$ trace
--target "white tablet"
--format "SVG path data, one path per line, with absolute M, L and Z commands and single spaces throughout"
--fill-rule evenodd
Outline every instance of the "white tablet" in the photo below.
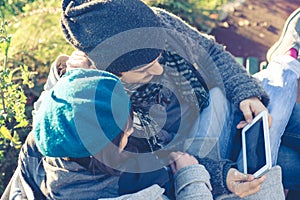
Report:
M 268 116 L 267 111 L 263 111 L 254 118 L 252 122 L 243 128 L 242 133 L 242 139 L 243 161 L 244 174 L 253 174 L 255 178 L 259 178 L 269 170 L 272 166 L 271 159 L 270 142 L 269 135 Z

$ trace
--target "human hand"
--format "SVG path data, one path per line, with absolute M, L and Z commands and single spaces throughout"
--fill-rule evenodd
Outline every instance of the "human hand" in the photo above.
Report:
M 170 164 L 173 174 L 174 174 L 182 168 L 183 168 L 187 166 L 192 165 L 199 164 L 199 163 L 195 157 L 186 153 L 180 152 L 173 152 L 169 154 L 170 160 Z
M 66 63 L 68 68 L 79 68 L 92 69 L 96 69 L 96 68 L 91 61 L 84 52 L 80 51 L 74 51 L 69 58 L 69 59 Z
M 68 62 L 69 56 L 64 54 L 63 55 L 59 55 L 56 59 L 52 65 L 53 67 L 53 64 L 56 70 L 57 70 L 57 75 L 58 73 L 59 77 L 61 77 L 65 74 L 67 66 L 66 64 L 67 60 Z
M 257 179 L 255 179 L 253 175 L 248 174 L 244 174 L 238 171 L 237 169 L 231 168 L 228 172 L 226 179 L 226 184 L 228 189 L 233 193 L 238 196 L 238 197 L 243 198 L 249 195 L 257 193 L 260 189 L 262 184 L 266 178 L 266 176 L 265 175 Z
M 268 110 L 267 109 L 260 100 L 256 97 L 251 97 L 240 102 L 240 106 L 239 104 L 240 109 L 243 113 L 244 117 L 246 121 L 241 121 L 237 126 L 238 129 L 240 129 L 244 127 L 248 124 L 252 122 L 253 118 L 253 114 L 255 116 L 259 114 L 261 112 L 265 110 L 268 112 Z M 270 114 L 268 113 L 268 118 L 269 126 L 271 126 L 272 120 L 272 118 Z

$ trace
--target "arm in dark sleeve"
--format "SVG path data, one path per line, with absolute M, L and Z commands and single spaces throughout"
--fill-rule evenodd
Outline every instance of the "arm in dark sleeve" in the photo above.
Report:
M 161 9 L 154 9 L 161 20 L 162 26 L 168 30 L 172 30 L 167 35 L 176 32 L 172 37 L 171 40 L 175 37 L 174 42 L 170 44 L 182 56 L 195 66 L 208 85 L 209 89 L 215 86 L 221 86 L 225 91 L 227 97 L 234 105 L 238 106 L 240 102 L 251 97 L 259 97 L 266 106 L 269 101 L 269 97 L 262 87 L 260 83 L 247 72 L 243 66 L 241 66 L 229 52 L 225 50 L 224 46 L 216 43 L 213 37 L 200 32 L 186 23 L 178 17 Z M 216 83 L 208 83 L 212 80 L 216 81 L 218 85 L 213 85 Z
M 235 163 L 234 163 L 229 160 L 216 161 L 208 158 L 201 158 L 196 157 L 199 163 L 205 166 L 211 177 L 212 192 L 214 197 L 216 197 L 223 194 L 228 194 L 232 193 L 228 190 L 226 183 L 226 180 L 228 172 L 230 168 L 235 168 Z

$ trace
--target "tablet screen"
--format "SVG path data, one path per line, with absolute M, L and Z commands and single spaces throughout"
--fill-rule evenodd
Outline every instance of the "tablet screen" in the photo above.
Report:
M 261 117 L 256 123 L 245 132 L 246 141 L 247 167 L 247 172 L 251 174 L 253 174 L 263 167 L 266 163 L 265 143 L 264 138 L 264 137 L 263 121 Z

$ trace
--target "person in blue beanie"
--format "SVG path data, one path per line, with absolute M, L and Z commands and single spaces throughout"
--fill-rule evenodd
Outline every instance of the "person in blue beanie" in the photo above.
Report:
M 132 131 L 132 126 L 127 123 L 130 118 L 129 112 L 130 108 L 129 99 L 117 77 L 109 73 L 96 70 L 87 69 L 87 70 L 75 68 L 66 72 L 66 73 L 52 90 L 44 96 L 44 100 L 34 119 L 33 130 L 35 141 L 39 150 L 44 156 L 57 157 L 71 157 L 78 158 L 90 156 L 98 152 L 111 141 L 113 140 L 124 130 L 125 134 L 121 137 L 129 136 Z
M 92 63 L 88 63 L 89 59 L 79 52 L 74 52 L 73 55 L 84 56 L 74 60 L 71 55 L 66 64 L 67 70 L 54 87 L 43 95 L 43 100 L 35 114 L 33 128 L 21 150 L 18 167 L 1 199 L 16 199 L 20 198 L 33 199 L 99 199 L 103 197 L 118 197 L 116 183 L 127 161 L 130 165 L 133 161 L 126 152 L 137 152 L 138 140 L 130 140 L 130 136 L 133 132 L 131 108 L 129 98 L 117 76 L 106 72 L 93 69 Z M 179 152 L 171 152 L 170 160 L 174 175 L 174 179 L 177 191 L 175 199 L 183 199 L 190 194 L 190 190 L 198 192 L 193 196 L 198 199 L 211 199 L 209 175 L 205 168 L 192 156 Z M 159 181 L 150 185 L 146 190 L 135 194 L 137 200 L 147 197 L 147 199 L 167 198 L 164 194 L 165 188 L 160 186 Z M 160 173 L 151 173 L 155 175 Z

